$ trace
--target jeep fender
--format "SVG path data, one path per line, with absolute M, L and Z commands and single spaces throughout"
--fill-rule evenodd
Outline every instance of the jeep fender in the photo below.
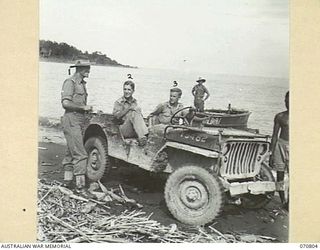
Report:
M 84 142 L 89 138 L 93 136 L 101 136 L 103 138 L 107 141 L 107 136 L 105 132 L 104 133 L 104 128 L 98 123 L 92 123 L 85 129 L 83 138 Z
M 213 162 L 217 162 L 219 156 L 219 152 L 217 152 L 188 145 L 175 142 L 166 142 L 164 146 L 159 150 L 153 160 L 152 166 L 154 171 L 159 172 L 171 173 L 177 168 L 184 165 L 186 163 L 190 163 L 190 161 L 205 168 L 209 168 L 214 171 L 214 166 Z M 174 151 L 175 153 L 170 155 L 169 151 Z

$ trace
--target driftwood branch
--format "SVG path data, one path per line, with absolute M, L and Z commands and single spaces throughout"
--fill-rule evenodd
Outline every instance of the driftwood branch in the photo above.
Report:
M 258 235 L 249 237 L 246 235 L 230 235 L 224 234 L 212 226 L 206 227 L 199 227 L 187 232 L 182 230 L 175 224 L 165 226 L 156 221 L 151 219 L 152 214 L 147 215 L 141 210 L 132 210 L 134 204 L 136 208 L 140 208 L 135 200 L 128 198 L 122 186 L 119 186 L 119 194 L 107 189 L 103 184 L 99 182 L 99 186 L 103 193 L 96 192 L 97 199 L 91 199 L 89 200 L 75 194 L 70 190 L 61 186 L 58 182 L 45 183 L 41 180 L 38 185 L 38 195 L 39 199 L 38 206 L 38 241 L 43 242 L 67 242 L 71 243 L 88 242 L 111 242 L 115 243 L 132 242 L 153 242 L 172 243 L 195 242 L 243 242 L 240 238 L 258 242 L 268 242 L 276 240 L 271 237 Z M 122 205 L 130 203 L 128 207 Z M 117 209 L 110 209 L 115 206 Z

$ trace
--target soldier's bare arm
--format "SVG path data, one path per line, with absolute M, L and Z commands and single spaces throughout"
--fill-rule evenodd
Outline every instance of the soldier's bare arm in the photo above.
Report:
M 159 104 L 155 109 L 153 112 L 151 112 L 149 116 L 158 115 L 161 113 L 162 113 L 163 109 L 163 105 L 161 104 Z
M 279 132 L 281 128 L 279 121 L 279 115 L 281 114 L 277 114 L 274 119 L 274 123 L 273 132 L 272 136 L 270 149 L 271 155 L 269 162 L 269 163 L 272 168 L 273 164 L 273 157 L 276 144 L 277 140 L 278 140 Z
M 205 91 L 206 97 L 205 95 L 204 101 L 208 99 L 210 95 L 210 94 L 206 87 L 204 86 L 203 86 Z
M 279 117 L 280 131 L 279 139 L 280 138 L 284 140 L 289 141 L 289 118 L 288 111 L 285 111 L 281 113 Z
M 63 108 L 69 111 L 81 111 L 79 112 L 86 111 L 90 111 L 92 110 L 92 106 L 88 105 L 79 105 L 75 103 L 70 100 L 66 99 L 65 98 L 62 102 L 62 104 Z
M 271 142 L 271 146 L 270 150 L 273 154 L 275 147 L 275 145 L 278 139 L 280 129 L 279 116 L 281 114 L 277 114 L 274 119 L 274 124 L 272 137 Z
M 195 96 L 195 85 L 192 90 L 192 95 Z

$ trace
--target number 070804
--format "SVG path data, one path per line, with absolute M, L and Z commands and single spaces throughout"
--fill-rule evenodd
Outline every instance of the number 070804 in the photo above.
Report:
M 313 248 L 318 248 L 318 244 L 300 244 L 300 248 L 304 248 L 308 249 Z

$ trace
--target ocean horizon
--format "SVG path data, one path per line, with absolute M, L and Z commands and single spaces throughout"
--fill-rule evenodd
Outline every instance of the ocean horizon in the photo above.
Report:
M 285 78 L 258 76 L 231 75 L 214 73 L 196 72 L 174 69 L 130 68 L 103 66 L 91 66 L 91 70 L 88 80 L 87 78 L 88 105 L 93 105 L 94 109 L 108 113 L 112 112 L 114 102 L 122 96 L 122 86 L 129 72 L 133 77 L 136 87 L 134 95 L 145 117 L 160 103 L 168 101 L 169 97 L 169 90 L 173 85 L 173 81 L 177 81 L 183 92 L 180 102 L 187 106 L 193 106 L 193 98 L 191 91 L 197 80 L 200 76 L 206 79 L 205 85 L 210 93 L 210 97 L 205 104 L 206 108 L 226 109 L 230 103 L 233 108 L 250 110 L 248 111 L 252 112 L 249 118 L 248 127 L 259 129 L 261 133 L 268 134 L 272 134 L 273 121 L 275 114 L 285 110 L 284 101 L 284 95 L 289 89 L 289 80 Z M 61 105 L 61 89 L 64 81 L 68 77 L 68 68 L 71 64 L 52 62 L 42 62 L 39 62 L 39 116 L 58 120 L 64 111 Z

